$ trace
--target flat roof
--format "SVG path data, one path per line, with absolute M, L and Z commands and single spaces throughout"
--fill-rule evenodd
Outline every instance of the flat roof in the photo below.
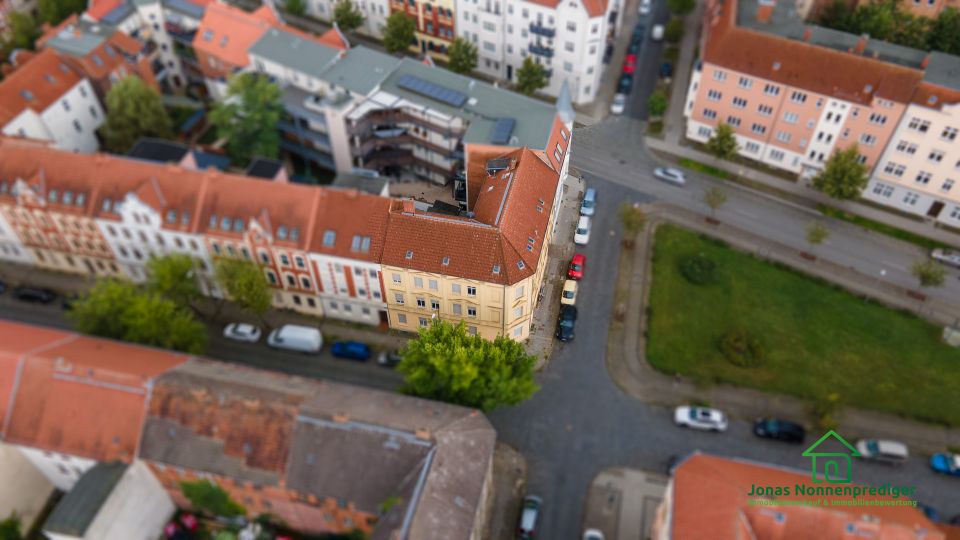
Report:
M 115 461 L 108 463 L 99 463 L 83 474 L 73 487 L 58 503 L 44 524 L 43 530 L 78 537 L 83 537 L 86 531 L 127 469 L 127 465 L 123 462 Z
M 320 70 L 336 57 L 338 50 L 312 40 L 306 39 L 293 33 L 275 28 L 270 28 L 250 47 L 249 54 L 263 57 L 312 76 L 320 76 Z
M 348 50 L 342 58 L 331 66 L 322 74 L 322 78 L 331 83 L 361 95 L 367 95 L 379 86 L 400 63 L 400 59 L 360 45 Z

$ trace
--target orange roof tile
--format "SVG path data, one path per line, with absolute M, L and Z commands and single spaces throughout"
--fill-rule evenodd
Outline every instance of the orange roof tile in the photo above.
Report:
M 809 473 L 762 464 L 695 453 L 675 468 L 671 531 L 674 539 L 737 540 L 748 538 L 763 540 L 847 540 L 864 537 L 847 530 L 852 526 L 874 538 L 890 540 L 943 540 L 943 536 L 921 511 L 914 507 L 880 506 L 859 507 L 851 506 L 812 507 L 808 506 L 762 506 L 749 504 L 748 494 L 753 485 L 792 486 L 799 484 L 813 485 Z
M 269 28 L 281 24 L 276 18 L 272 9 L 265 5 L 254 12 L 249 13 L 225 3 L 212 3 L 207 6 L 205 13 L 193 42 L 194 48 L 205 53 L 216 57 L 233 66 L 244 67 L 249 64 L 248 50 Z
M 59 331 L 43 329 L 0 320 L 0 336 L 15 336 L 12 342 L 3 341 L 4 363 L 14 356 L 21 356 L 19 373 L 8 396 L 9 407 L 3 417 L 2 433 L 6 441 L 98 460 L 133 459 L 145 416 L 150 383 L 160 374 L 184 362 L 188 357 L 174 352 L 152 349 Z
M 585 9 L 590 17 L 597 17 L 602 16 L 606 13 L 607 4 L 607 0 L 582 0 Z M 532 3 L 553 9 L 556 9 L 560 5 L 560 0 L 526 0 Z
M 124 3 L 127 0 L 91 0 L 87 9 L 85 15 L 95 20 L 99 20 Z
M 6 125 L 27 108 L 39 113 L 45 110 L 80 81 L 81 77 L 67 66 L 55 51 L 48 49 L 38 53 L 18 52 L 16 56 L 18 67 L 0 83 L 0 126 Z

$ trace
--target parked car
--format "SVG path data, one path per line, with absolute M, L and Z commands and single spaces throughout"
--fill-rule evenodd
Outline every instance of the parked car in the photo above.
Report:
M 564 305 L 575 305 L 577 296 L 578 286 L 578 282 L 568 278 L 564 283 L 560 302 Z
M 960 514 L 956 514 L 958 515 L 953 516 L 948 522 L 950 525 L 959 526 L 960 526 Z
M 654 176 L 664 181 L 678 185 L 685 185 L 685 176 L 682 170 L 670 167 L 659 167 L 654 170 Z
M 399 364 L 402 358 L 398 350 L 386 350 L 380 352 L 377 359 L 378 365 L 385 367 L 394 367 Z
M 652 27 L 651 34 L 651 39 L 654 41 L 659 41 L 663 39 L 665 31 L 664 26 L 660 24 L 657 24 Z
M 960 455 L 956 454 L 939 453 L 934 455 L 930 459 L 930 467 L 936 472 L 954 476 L 960 476 Z
M 268 346 L 276 348 L 308 353 L 318 353 L 322 347 L 322 335 L 318 329 L 299 325 L 290 325 L 288 324 L 272 331 L 268 336 L 267 342 Z
M 635 72 L 637 65 L 637 58 L 635 54 L 627 54 L 624 61 L 622 68 L 622 73 L 627 74 L 632 74 Z
M 529 495 L 524 497 L 518 530 L 518 539 L 525 540 L 531 540 L 535 538 L 538 520 L 542 504 L 542 498 L 535 496 Z
M 623 113 L 625 109 L 626 101 L 626 95 L 621 93 L 614 94 L 614 96 L 610 106 L 610 111 L 612 114 L 619 115 Z
M 13 289 L 12 293 L 13 297 L 21 301 L 47 304 L 53 301 L 56 297 L 56 293 L 48 289 L 44 288 L 24 286 L 20 286 Z
M 867 439 L 863 439 L 856 442 L 856 449 L 861 455 L 860 457 L 864 459 L 888 464 L 897 465 L 901 464 L 909 458 L 909 454 L 907 446 L 900 442 L 888 440 Z
M 645 25 L 642 23 L 637 23 L 634 28 L 631 37 L 631 43 L 635 43 L 637 44 L 641 43 L 645 34 Z
M 670 78 L 672 75 L 672 64 L 669 62 L 663 62 L 660 67 L 660 78 Z
M 628 45 L 627 54 L 634 54 L 634 55 L 638 54 L 641 46 L 641 42 L 639 41 L 633 41 Z
M 800 425 L 793 422 L 771 418 L 759 418 L 754 424 L 753 432 L 757 436 L 763 438 L 767 438 L 789 442 L 798 443 L 802 443 L 805 436 L 805 429 Z
M 597 529 L 587 529 L 583 535 L 583 540 L 605 540 L 603 533 Z
M 726 430 L 728 426 L 728 421 L 724 413 L 718 410 L 705 407 L 687 406 L 680 406 L 675 409 L 674 420 L 676 425 L 701 430 L 721 432 Z
M 573 256 L 568 268 L 567 277 L 570 279 L 578 280 L 582 279 L 585 268 L 586 257 L 582 254 L 577 253 Z
M 638 14 L 641 16 L 645 16 L 650 14 L 652 6 L 652 0 L 641 0 L 638 10 Z
M 230 323 L 223 329 L 223 336 L 228 339 L 241 342 L 252 343 L 258 342 L 262 334 L 260 328 L 254 325 L 243 323 Z
M 628 95 L 632 92 L 633 80 L 632 75 L 626 74 L 622 74 L 618 82 L 617 93 Z
M 938 248 L 931 251 L 932 258 L 946 265 L 957 268 L 960 268 L 960 251 Z
M 574 243 L 578 245 L 585 245 L 589 242 L 591 226 L 591 222 L 589 216 L 580 216 L 575 232 Z
M 577 308 L 572 305 L 561 305 L 560 311 L 557 322 L 557 326 L 555 336 L 562 342 L 570 341 L 574 339 L 575 335 L 575 325 L 577 317 Z
M 365 361 L 369 359 L 371 355 L 371 351 L 369 346 L 363 343 L 354 341 L 337 341 L 332 345 L 331 350 L 332 355 L 336 357 L 361 361 Z
M 584 216 L 593 216 L 595 212 L 597 197 L 597 193 L 595 188 L 587 188 L 580 207 L 580 214 Z
M 636 68 L 636 64 L 631 64 L 624 62 L 621 69 L 621 73 L 625 75 L 634 75 Z

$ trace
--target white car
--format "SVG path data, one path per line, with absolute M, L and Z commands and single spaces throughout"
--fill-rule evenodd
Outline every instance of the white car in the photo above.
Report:
M 574 242 L 577 245 L 585 245 L 589 242 L 591 226 L 591 221 L 589 217 L 585 216 L 580 216 L 575 233 Z
M 681 427 L 687 427 L 701 430 L 722 432 L 726 430 L 728 425 L 728 421 L 724 413 L 718 410 L 705 407 L 685 406 L 676 407 L 674 416 L 675 424 Z
M 651 34 L 651 41 L 661 41 L 664 36 L 665 30 L 664 26 L 660 24 L 657 24 L 652 27 Z
M 600 530 L 591 528 L 584 531 L 583 536 L 583 540 L 604 540 L 604 535 Z
M 617 93 L 614 97 L 611 103 L 610 108 L 610 113 L 617 115 L 623 114 L 625 109 L 626 101 L 626 95 L 621 93 Z
M 897 465 L 901 464 L 909 458 L 909 453 L 908 448 L 904 443 L 890 440 L 864 439 L 856 441 L 855 446 L 862 459 Z
M 578 282 L 568 278 L 565 282 L 563 287 L 560 301 L 562 305 L 575 305 L 577 297 L 578 287 Z
M 683 171 L 670 167 L 659 167 L 654 170 L 654 176 L 664 181 L 678 185 L 685 185 L 686 180 Z
M 223 335 L 225 338 L 240 342 L 255 343 L 261 338 L 261 329 L 254 325 L 243 323 L 231 323 L 224 328 Z
M 946 265 L 958 268 L 960 268 L 960 251 L 938 248 L 931 251 L 931 257 L 936 260 Z
M 651 11 L 652 4 L 652 0 L 641 0 L 638 11 L 638 15 L 643 16 L 648 15 Z

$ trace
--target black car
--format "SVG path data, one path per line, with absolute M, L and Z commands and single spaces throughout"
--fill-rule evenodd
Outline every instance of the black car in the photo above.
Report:
M 672 64 L 669 62 L 663 62 L 660 68 L 660 74 L 661 78 L 670 78 L 672 75 Z
M 618 82 L 618 88 L 617 93 L 624 94 L 630 94 L 632 90 L 633 80 L 633 76 L 630 74 L 622 74 Z
M 631 54 L 635 55 L 639 53 L 640 47 L 640 43 L 638 42 L 631 42 L 628 47 L 627 52 L 628 55 Z
M 642 41 L 645 34 L 645 26 L 641 23 L 636 25 L 633 31 L 631 39 L 631 43 L 638 43 L 638 44 Z
M 577 310 L 575 306 L 571 305 L 562 305 L 560 311 L 557 323 L 556 336 L 560 341 L 564 342 L 569 341 L 574 339 L 575 331 L 575 324 L 577 317 Z
M 46 304 L 51 302 L 56 298 L 56 294 L 52 291 L 48 289 L 42 288 L 21 286 L 13 289 L 13 296 L 17 299 L 22 301 L 40 303 Z
M 768 418 L 760 418 L 754 424 L 753 432 L 757 437 L 767 438 L 795 443 L 802 443 L 805 436 L 805 429 L 800 425 L 793 422 L 783 420 Z

